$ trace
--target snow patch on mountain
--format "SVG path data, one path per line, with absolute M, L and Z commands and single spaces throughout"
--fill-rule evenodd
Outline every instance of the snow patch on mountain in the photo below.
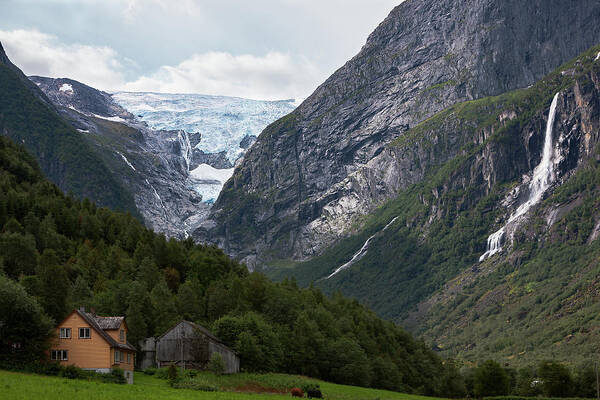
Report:
M 202 196 L 202 201 L 206 203 L 214 203 L 218 197 L 225 183 L 233 174 L 234 170 L 233 168 L 225 169 L 218 169 L 206 164 L 200 164 L 198 167 L 191 171 L 189 177 L 192 182 L 192 186 L 196 192 Z
M 73 90 L 72 85 L 65 83 L 59 88 L 59 90 L 60 92 L 73 93 Z

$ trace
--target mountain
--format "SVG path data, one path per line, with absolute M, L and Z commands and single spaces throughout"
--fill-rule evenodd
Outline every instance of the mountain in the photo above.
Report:
M 115 177 L 110 174 L 107 167 L 102 160 L 93 150 L 91 145 L 59 115 L 54 105 L 18 68 L 11 63 L 0 44 L 0 119 L 0 133 L 24 145 L 36 158 L 45 174 L 63 190 L 71 192 L 79 198 L 91 198 L 101 205 L 124 211 L 129 211 L 134 215 L 139 216 L 132 196 Z
M 48 339 L 48 332 L 33 329 L 28 325 L 30 314 L 43 315 L 44 327 L 63 319 L 75 306 L 93 307 L 100 315 L 122 315 L 127 317 L 128 341 L 135 343 L 140 339 L 159 335 L 184 318 L 208 327 L 240 355 L 242 369 L 252 372 L 285 372 L 323 378 L 342 383 L 376 387 L 433 395 L 448 394 L 459 376 L 452 363 L 446 363 L 423 343 L 415 340 L 401 328 L 380 318 L 356 301 L 338 296 L 330 298 L 317 289 L 301 289 L 292 282 L 274 283 L 258 273 L 249 274 L 246 267 L 231 259 L 215 247 L 195 244 L 190 240 L 167 240 L 164 235 L 151 231 L 130 215 L 115 212 L 65 195 L 44 177 L 34 158 L 5 136 L 0 139 L 0 283 L 6 296 L 0 296 L 0 320 L 14 322 L 2 327 L 0 346 L 3 350 L 1 361 L 4 369 L 21 369 L 33 364 L 35 372 L 41 371 L 48 356 L 43 342 L 28 343 L 16 349 L 12 340 L 28 330 L 31 339 Z M 23 312 L 17 318 L 13 316 L 15 308 Z
M 363 216 L 397 194 L 398 190 L 421 180 L 427 164 L 413 171 L 400 168 L 401 175 L 370 167 L 371 160 L 382 153 L 389 144 L 426 119 L 456 103 L 500 94 L 506 91 L 530 85 L 558 66 L 600 41 L 600 5 L 594 1 L 507 1 L 409 0 L 396 7 L 370 36 L 360 53 L 338 70 L 292 113 L 265 129 L 225 187 L 212 212 L 215 229 L 196 231 L 194 237 L 213 241 L 251 266 L 260 266 L 272 262 L 285 263 L 289 260 L 307 260 L 348 235 Z
M 360 53 L 332 76 L 294 112 L 264 130 L 224 188 L 213 209 L 214 229 L 195 231 L 195 238 L 211 237 L 229 253 L 266 272 L 273 280 L 294 277 L 300 285 L 313 285 L 359 299 L 381 315 L 398 322 L 432 342 L 444 355 L 470 360 L 497 357 L 519 365 L 548 358 L 580 361 L 590 353 L 597 338 L 599 253 L 598 172 L 600 46 L 600 4 L 586 1 L 548 2 L 428 1 L 410 0 L 397 7 L 373 33 Z
M 108 168 L 112 177 L 123 184 L 132 196 L 139 211 L 148 226 L 171 237 L 185 238 L 202 224 L 225 181 L 231 176 L 233 164 L 241 158 L 256 136 L 266 125 L 294 108 L 294 101 L 260 101 L 214 96 L 146 93 L 126 93 L 108 94 L 71 79 L 33 76 L 29 77 L 51 102 L 70 125 L 76 128 Z

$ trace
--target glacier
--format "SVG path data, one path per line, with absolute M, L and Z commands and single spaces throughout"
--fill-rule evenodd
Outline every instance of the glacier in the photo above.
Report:
M 150 128 L 157 130 L 183 130 L 189 133 L 199 133 L 203 139 L 194 147 L 207 153 L 217 153 L 225 151 L 229 160 L 233 163 L 243 155 L 244 149 L 239 146 L 245 136 L 257 136 L 268 124 L 289 113 L 297 106 L 294 99 L 275 101 L 252 100 L 234 97 L 201 95 L 197 94 L 172 94 L 137 92 L 117 92 L 112 95 L 113 99 L 121 106 L 141 120 L 147 123 Z
M 118 92 L 110 94 L 114 101 L 159 135 L 163 134 L 168 141 L 169 132 L 177 131 L 176 140 L 187 170 L 189 187 L 202 196 L 202 202 L 210 204 L 216 200 L 224 184 L 233 173 L 233 166 L 240 161 L 248 147 L 248 142 L 257 137 L 267 125 L 288 114 L 298 105 L 298 101 L 293 99 L 276 101 L 253 100 L 234 97 L 193 94 L 174 94 L 143 92 Z M 194 160 L 196 150 L 206 156 L 223 154 L 228 166 L 211 164 L 204 159 Z M 191 142 L 190 136 L 195 136 Z

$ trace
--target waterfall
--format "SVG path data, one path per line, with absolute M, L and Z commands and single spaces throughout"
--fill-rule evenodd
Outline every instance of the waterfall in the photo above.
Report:
M 189 138 L 188 133 L 184 130 L 180 130 L 178 133 L 178 139 L 180 146 L 181 150 L 181 154 L 184 159 L 186 163 L 186 169 L 189 173 L 191 162 L 192 152 L 193 152 Z
M 480 262 L 489 257 L 501 251 L 507 227 L 512 224 L 525 214 L 536 204 L 542 199 L 543 195 L 555 179 L 554 172 L 553 129 L 558 99 L 560 92 L 554 96 L 549 112 L 545 135 L 543 153 L 540 163 L 534 170 L 532 179 L 529 185 L 529 198 L 515 210 L 506 223 L 501 229 L 489 236 L 487 243 L 487 250 L 479 259 Z
M 359 251 L 354 254 L 350 261 L 346 262 L 346 263 L 339 267 L 332 273 L 324 279 L 328 279 L 339 273 L 341 271 L 346 269 L 359 260 L 365 255 L 368 249 L 369 245 L 371 241 L 379 232 L 383 232 L 396 221 L 399 217 L 395 217 L 380 231 L 374 234 L 367 239 Z
M 151 187 L 151 188 L 153 191 L 155 196 L 160 203 L 163 210 L 163 214 L 165 219 L 167 218 L 167 210 L 164 203 L 162 199 L 158 193 L 156 189 L 148 180 L 149 179 L 145 179 L 146 184 Z

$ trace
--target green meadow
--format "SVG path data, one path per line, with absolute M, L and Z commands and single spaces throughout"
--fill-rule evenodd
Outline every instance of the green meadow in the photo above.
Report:
M 165 380 L 139 373 L 135 373 L 135 383 L 131 385 L 123 385 L 29 374 L 0 371 L 0 400 L 28 400 L 33 399 L 56 400 L 110 400 L 114 399 L 131 400 L 161 400 L 214 399 L 255 400 L 292 398 L 289 393 L 290 385 L 300 385 L 311 382 L 319 383 L 325 399 L 335 400 L 396 400 L 434 400 L 434 398 L 329 383 L 296 376 L 280 374 L 239 374 L 228 376 L 218 376 L 210 374 L 201 374 L 194 379 L 219 387 L 219 391 L 213 392 L 171 388 Z

